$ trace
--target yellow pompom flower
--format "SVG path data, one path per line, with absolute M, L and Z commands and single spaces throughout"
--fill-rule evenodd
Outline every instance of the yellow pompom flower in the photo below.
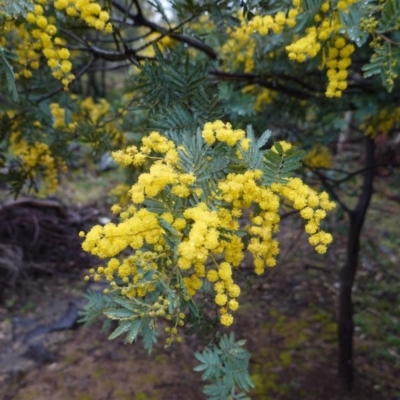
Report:
M 60 69 L 61 67 L 62 72 L 66 73 L 70 72 L 70 71 L 72 68 L 72 64 L 71 62 L 67 60 L 63 60 L 61 64 L 61 65 Z
M 215 303 L 220 306 L 223 306 L 227 303 L 228 299 L 226 295 L 227 294 L 219 293 L 218 293 L 215 298 Z
M 236 311 L 238 309 L 239 305 L 239 304 L 235 299 L 231 299 L 228 303 L 229 310 L 230 308 L 232 311 Z
M 57 53 L 60 58 L 64 60 L 68 59 L 70 57 L 70 53 L 68 49 L 67 48 L 63 48 L 59 50 L 58 49 Z
M 36 18 L 35 14 L 34 14 L 30 12 L 28 14 L 27 12 L 26 18 L 27 22 L 31 23 L 32 24 L 36 22 Z
M 59 64 L 58 60 L 53 58 L 52 58 L 48 60 L 47 63 L 49 67 L 54 68 L 58 66 Z
M 231 314 L 227 313 L 221 315 L 220 320 L 221 324 L 228 327 L 232 325 L 233 321 L 233 316 Z
M 230 264 L 226 262 L 220 264 L 218 272 L 219 276 L 222 280 L 228 280 L 231 278 L 232 274 L 232 270 Z
M 226 289 L 228 289 L 228 293 L 230 297 L 235 298 L 239 297 L 240 293 L 240 287 L 236 284 L 232 284 Z
M 40 27 L 41 29 L 45 29 L 48 23 L 46 18 L 44 16 L 40 16 L 36 18 L 36 25 Z
M 54 7 L 59 10 L 61 10 L 65 9 L 68 5 L 68 0 L 56 0 L 54 3 Z
M 75 7 L 71 6 L 68 6 L 66 10 L 66 14 L 69 16 L 74 17 L 78 15 L 78 12 Z

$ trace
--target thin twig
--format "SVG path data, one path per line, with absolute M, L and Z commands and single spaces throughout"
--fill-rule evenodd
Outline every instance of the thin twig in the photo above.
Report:
M 286 94 L 290 96 L 296 97 L 302 99 L 306 99 L 314 97 L 319 97 L 318 93 L 310 93 L 310 92 L 283 85 L 277 81 L 278 77 L 273 75 L 264 79 L 254 74 L 248 73 L 232 73 L 221 71 L 213 70 L 208 72 L 211 79 L 212 78 L 221 80 L 232 81 L 245 82 L 251 84 L 257 84 L 272 90 Z M 265 80 L 269 78 L 272 80 Z
M 201 51 L 208 55 L 212 59 L 218 59 L 218 53 L 213 49 L 207 45 L 194 38 L 181 34 L 175 33 L 173 32 L 191 20 L 196 17 L 194 15 L 188 18 L 176 27 L 169 29 L 167 29 L 145 18 L 137 4 L 138 9 L 138 13 L 135 14 L 128 10 L 121 4 L 117 0 L 112 0 L 112 5 L 118 10 L 129 17 L 134 23 L 133 26 L 146 26 L 155 31 L 167 35 L 176 40 L 187 44 L 194 48 L 196 48 Z
M 319 177 L 323 184 L 336 202 L 341 206 L 344 211 L 350 214 L 352 211 L 339 197 L 333 189 L 333 188 L 327 181 L 326 177 L 317 170 L 312 170 L 313 173 Z
M 79 79 L 84 73 L 88 71 L 91 66 L 92 66 L 96 59 L 97 58 L 93 56 L 87 64 L 83 67 L 81 69 L 75 76 L 75 78 L 71 81 L 70 85 L 71 85 Z M 39 103 L 49 98 L 50 98 L 64 90 L 64 86 L 62 84 L 61 86 L 48 93 L 47 94 L 42 96 L 35 100 L 36 103 Z

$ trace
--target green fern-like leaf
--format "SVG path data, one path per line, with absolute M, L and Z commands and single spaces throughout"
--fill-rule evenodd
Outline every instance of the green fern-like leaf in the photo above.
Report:
M 295 32 L 302 32 L 306 28 L 313 24 L 315 15 L 319 12 L 322 5 L 324 1 L 322 0 L 304 0 L 302 3 L 303 12 L 299 14 L 296 20 L 296 24 L 293 30 Z
M 263 133 L 257 141 L 256 145 L 258 149 L 261 149 L 267 143 L 270 138 L 272 133 L 271 130 L 268 129 Z
M 162 55 L 156 47 L 157 63 L 147 63 L 142 67 L 141 84 L 140 88 L 145 94 L 144 100 L 146 107 L 150 107 L 150 127 L 164 133 L 174 130 L 182 136 L 207 121 L 211 121 L 220 118 L 222 114 L 222 109 L 218 103 L 218 96 L 215 88 L 211 87 L 207 79 L 207 70 L 204 65 L 193 66 L 185 53 L 185 49 L 182 45 L 171 55 Z
M 231 382 L 217 382 L 219 383 L 208 385 L 207 384 L 204 388 L 203 393 L 208 396 L 208 400 L 226 400 L 231 391 L 231 385 L 228 384 Z
M 133 323 L 131 320 L 127 320 L 129 321 L 121 321 L 119 326 L 111 333 L 108 339 L 111 340 L 115 339 L 123 333 L 127 332 L 131 327 Z
M 137 337 L 140 331 L 142 324 L 142 319 L 138 318 L 139 319 L 134 320 L 130 326 L 127 332 L 125 342 L 131 344 Z
M 202 378 L 204 380 L 208 380 L 220 377 L 220 375 L 223 367 L 222 362 L 220 359 L 220 352 L 215 348 L 205 348 L 202 353 L 195 353 L 195 356 L 202 364 L 194 368 L 195 371 L 203 371 Z
M 88 301 L 87 303 L 80 312 L 81 318 L 77 321 L 87 326 L 93 323 L 102 316 L 105 309 L 111 306 L 113 299 L 109 296 L 103 294 L 101 293 L 90 290 L 83 295 Z
M 386 0 L 383 7 L 379 21 L 378 30 L 379 33 L 384 33 L 397 28 L 400 15 L 400 0 Z
M 361 1 L 354 4 L 344 11 L 340 11 L 339 14 L 340 20 L 346 32 L 350 39 L 354 42 L 360 47 L 367 41 L 368 35 L 365 31 L 360 30 L 360 22 L 367 10 L 366 6 L 370 1 Z
M 122 308 L 109 308 L 104 310 L 104 314 L 110 319 L 119 320 L 130 319 L 135 316 L 135 312 L 128 309 Z
M 295 170 L 301 167 L 301 159 L 305 156 L 305 152 L 301 150 L 298 150 L 294 147 L 286 151 L 284 151 L 281 145 L 278 142 L 274 144 L 274 148 L 265 152 L 263 163 L 263 185 L 269 186 L 273 183 L 285 183 L 288 178 L 292 176 Z
M 364 72 L 364 77 L 367 78 L 376 74 L 381 75 L 382 83 L 386 88 L 390 93 L 394 86 L 394 81 L 397 76 L 398 66 L 400 59 L 400 50 L 389 43 L 385 42 L 382 46 L 375 48 L 375 52 L 371 57 L 370 62 L 362 67 L 362 69 Z
M 142 338 L 145 350 L 147 350 L 149 354 L 152 350 L 154 345 L 157 341 L 157 331 L 156 329 L 152 329 L 149 318 L 144 318 L 142 322 L 142 328 L 140 332 L 140 335 Z
M 1 20 L 5 16 L 15 18 L 19 17 L 20 15 L 25 16 L 27 11 L 33 11 L 33 4 L 28 0 L 2 0 L 0 4 L 0 13 L 2 14 L 0 18 Z
M 211 381 L 211 383 L 205 386 L 203 392 L 207 395 L 209 400 L 226 400 L 229 396 L 233 399 L 245 399 L 246 395 L 243 392 L 247 392 L 254 386 L 250 378 L 248 371 L 248 363 L 251 355 L 243 348 L 245 341 L 236 341 L 232 332 L 231 335 L 223 335 L 219 338 L 218 343 L 208 346 L 200 353 L 195 353 L 195 357 L 202 363 L 193 369 L 202 373 L 202 379 Z M 242 392 L 238 392 L 238 387 Z
M 145 199 L 144 204 L 149 212 L 152 212 L 160 215 L 164 213 L 172 211 L 170 209 L 166 207 L 165 203 L 160 200 L 156 198 L 151 198 L 153 199 Z
M 0 46 L 0 76 L 3 76 L 3 79 L 5 79 L 8 91 L 14 101 L 18 101 L 18 95 L 15 83 L 15 78 L 12 66 L 11 65 L 8 60 L 9 59 L 14 57 L 12 53 L 9 52 Z

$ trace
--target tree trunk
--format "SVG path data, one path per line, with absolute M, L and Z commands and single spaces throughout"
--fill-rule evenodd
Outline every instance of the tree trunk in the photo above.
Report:
M 365 140 L 366 146 L 364 179 L 361 193 L 356 208 L 350 212 L 350 221 L 348 235 L 346 262 L 340 273 L 339 315 L 338 326 L 339 358 L 339 375 L 343 378 L 346 389 L 351 391 L 353 383 L 353 335 L 354 329 L 353 314 L 352 289 L 357 268 L 360 242 L 360 235 L 373 191 L 374 166 L 374 140 L 366 136 Z

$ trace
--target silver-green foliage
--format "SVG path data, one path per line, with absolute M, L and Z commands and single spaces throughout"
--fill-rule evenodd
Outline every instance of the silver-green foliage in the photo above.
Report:
M 143 102 L 149 110 L 150 127 L 161 132 L 175 131 L 184 132 L 192 131 L 196 127 L 206 122 L 221 118 L 223 112 L 219 100 L 217 92 L 206 80 L 207 72 L 207 64 L 200 63 L 194 66 L 190 61 L 188 54 L 184 54 L 184 48 L 182 45 L 175 53 L 162 55 L 156 46 L 157 63 L 147 63 L 142 67 L 141 84 L 140 88 L 144 94 Z
M 371 26 L 365 31 L 362 27 L 362 20 L 371 22 L 366 24 L 367 26 L 375 21 L 377 25 L 374 30 L 373 35 L 375 39 L 375 43 L 371 42 L 374 51 L 368 63 L 363 65 L 364 78 L 368 78 L 374 75 L 380 75 L 384 87 L 390 92 L 393 90 L 394 84 L 398 74 L 400 58 L 400 52 L 398 48 L 398 33 L 400 14 L 400 0 L 387 0 L 384 2 L 379 2 L 372 0 L 363 0 L 353 5 L 347 10 L 340 13 L 341 21 L 349 38 L 355 42 L 360 47 L 366 43 L 369 32 L 371 34 Z
M 9 61 L 10 59 L 14 59 L 15 55 L 11 52 L 7 50 L 0 46 L 0 82 L 3 87 L 7 87 L 7 89 L 13 101 L 18 101 L 18 96 L 17 89 L 15 83 L 15 78 L 13 69 Z
M 33 8 L 33 3 L 27 0 L 2 0 L 0 3 L 0 11 L 1 15 L 0 18 L 9 17 L 16 18 L 20 16 L 25 16 L 27 11 L 31 11 Z
M 89 325 L 93 323 L 103 315 L 107 317 L 104 321 L 103 325 L 103 329 L 107 330 L 111 329 L 111 320 L 118 320 L 118 327 L 109 335 L 109 340 L 114 339 L 123 334 L 126 334 L 125 343 L 131 343 L 136 340 L 140 336 L 142 339 L 144 348 L 150 353 L 154 344 L 157 340 L 157 332 L 150 317 L 143 317 L 139 316 L 143 313 L 143 305 L 137 304 L 133 301 L 129 302 L 123 298 L 116 296 L 108 295 L 90 290 L 84 296 L 88 301 L 81 311 L 81 318 L 79 322 Z
M 103 315 L 104 310 L 108 307 L 113 303 L 113 299 L 109 296 L 103 294 L 92 290 L 88 290 L 84 295 L 87 300 L 87 302 L 83 308 L 80 312 L 81 317 L 78 322 L 82 323 L 87 326 L 95 322 L 99 317 Z M 106 320 L 103 325 L 104 330 L 110 327 L 110 320 Z
M 364 77 L 369 77 L 373 75 L 381 75 L 382 83 L 390 93 L 394 86 L 394 82 L 397 77 L 397 73 L 400 59 L 400 51 L 397 47 L 393 47 L 389 42 L 386 42 L 376 48 L 371 58 L 369 63 L 365 65 L 362 69 L 364 72 Z
M 201 364 L 195 367 L 194 370 L 202 373 L 202 380 L 211 382 L 206 386 L 203 391 L 207 396 L 209 400 L 244 400 L 249 399 L 246 395 L 254 386 L 249 375 L 248 368 L 250 353 L 244 347 L 246 340 L 235 341 L 233 332 L 229 336 L 224 334 L 218 338 L 218 342 L 208 346 L 201 352 L 195 353 L 195 357 L 199 360 Z

